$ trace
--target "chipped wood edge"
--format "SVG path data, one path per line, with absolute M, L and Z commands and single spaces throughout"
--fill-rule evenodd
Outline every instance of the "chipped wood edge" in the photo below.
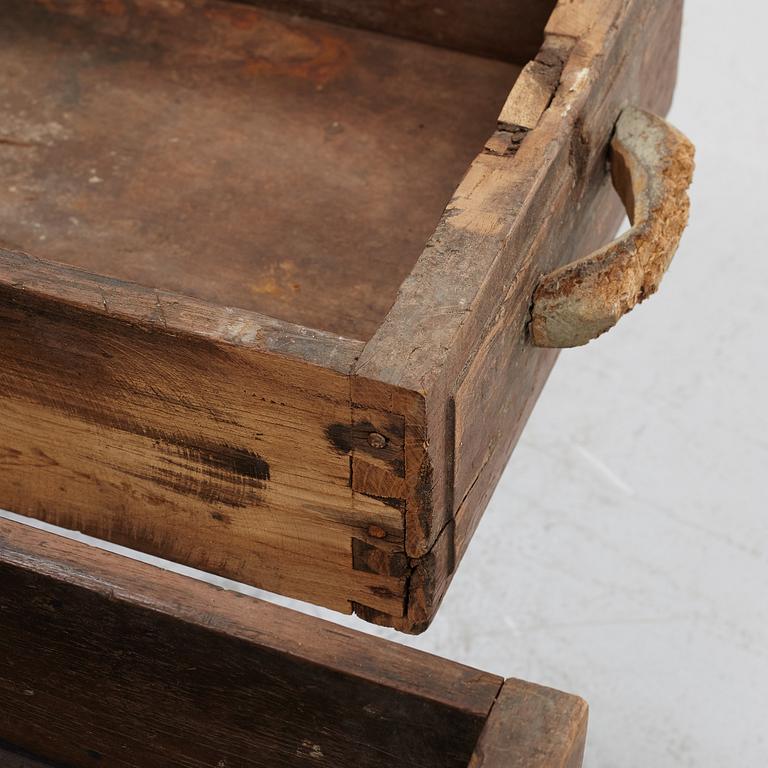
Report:
M 613 327 L 621 317 L 656 291 L 675 253 L 688 220 L 689 204 L 687 190 L 692 180 L 694 148 L 687 138 L 661 118 L 632 107 L 625 109 L 618 121 L 611 147 L 613 181 L 634 224 L 629 231 L 603 248 L 556 270 L 541 279 L 534 293 L 530 329 L 533 344 L 541 347 L 563 348 L 583 345 Z
M 108 277 L 20 252 L 0 248 L 0 287 L 17 292 L 19 296 L 32 295 L 101 316 L 162 333 L 206 338 L 212 341 L 274 355 L 296 359 L 341 373 L 348 373 L 364 347 L 362 342 L 294 324 L 251 311 L 224 306 L 173 292 L 145 287 L 138 284 Z
M 468 768 L 580 768 L 583 762 L 588 722 L 588 705 L 584 700 L 576 696 L 515 679 L 508 679 L 504 684 L 489 715 Z

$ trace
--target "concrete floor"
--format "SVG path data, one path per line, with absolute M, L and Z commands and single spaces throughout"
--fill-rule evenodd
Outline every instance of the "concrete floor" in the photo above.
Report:
M 763 477 L 768 473 L 768 350 L 765 294 L 768 283 L 768 252 L 759 232 L 768 215 L 765 211 L 768 167 L 764 135 L 768 109 L 761 56 L 768 19 L 768 5 L 746 1 L 724 5 L 714 0 L 688 0 L 679 88 L 671 118 L 699 147 L 690 227 L 659 295 L 635 311 L 606 337 L 561 357 L 432 628 L 419 638 L 408 638 L 289 601 L 283 603 L 497 673 L 519 677 L 582 694 L 592 705 L 586 768 L 759 768 L 768 764 L 768 494 Z

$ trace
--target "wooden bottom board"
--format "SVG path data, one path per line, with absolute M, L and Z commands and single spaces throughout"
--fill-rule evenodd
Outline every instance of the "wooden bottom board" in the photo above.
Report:
M 514 65 L 372 33 L 215 0 L 114 0 L 98 3 L 87 0 L 0 0 L 0 180 L 0 246 L 155 288 L 170 290 L 367 341 L 382 321 L 466 168 L 494 129 L 496 117 L 520 70 Z

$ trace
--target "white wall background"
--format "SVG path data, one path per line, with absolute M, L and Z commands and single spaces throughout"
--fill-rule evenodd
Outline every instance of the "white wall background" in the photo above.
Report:
M 768 490 L 768 250 L 763 229 L 768 223 L 767 96 L 765 55 L 768 3 L 688 0 L 679 85 L 671 119 L 697 143 L 698 155 L 690 227 L 659 295 L 621 322 L 613 332 L 584 348 L 563 353 L 431 630 L 419 638 L 409 638 L 285 600 L 281 602 L 493 672 L 523 678 L 582 694 L 592 705 L 586 768 L 761 768 L 768 765 Z

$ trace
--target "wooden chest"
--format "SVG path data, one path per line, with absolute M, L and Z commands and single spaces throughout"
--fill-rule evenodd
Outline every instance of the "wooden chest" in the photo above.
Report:
M 685 224 L 691 147 L 674 130 L 640 110 L 665 114 L 675 82 L 682 0 L 447 0 L 438 6 L 419 0 L 225 2 L 221 0 L 0 0 L 0 90 L 0 507 L 412 633 L 427 628 L 561 347 L 586 342 L 655 289 Z M 630 233 L 605 248 L 624 214 L 611 177 L 634 219 Z

